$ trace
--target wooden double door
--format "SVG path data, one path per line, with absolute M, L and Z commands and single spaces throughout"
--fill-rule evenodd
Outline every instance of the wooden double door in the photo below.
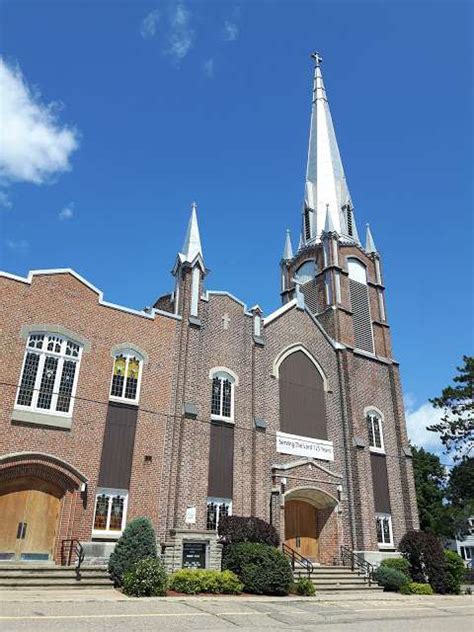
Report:
M 49 482 L 29 477 L 13 480 L 0 485 L 0 560 L 45 560 L 52 559 L 60 511 L 61 490 Z
M 317 511 L 314 506 L 306 502 L 298 500 L 289 500 L 285 502 L 285 544 L 312 561 L 317 561 L 319 553 L 317 523 Z

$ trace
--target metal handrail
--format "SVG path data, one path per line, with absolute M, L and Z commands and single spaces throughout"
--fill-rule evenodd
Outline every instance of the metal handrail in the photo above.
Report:
M 76 578 L 79 582 L 81 575 L 80 569 L 85 557 L 84 548 L 78 539 L 66 539 L 62 541 L 61 548 L 61 565 L 66 566 L 71 566 L 75 557 L 75 564 Z
M 291 567 L 294 572 L 295 568 L 296 563 L 297 563 L 304 567 L 308 573 L 308 576 L 310 576 L 314 569 L 312 562 L 290 547 L 284 543 L 282 543 L 282 550 L 285 555 L 291 560 Z
M 364 577 L 368 582 L 369 587 L 373 581 L 374 566 L 366 560 L 360 555 L 354 552 L 347 546 L 341 545 L 340 549 L 341 551 L 341 560 L 342 564 L 349 558 L 351 565 L 352 571 L 357 570 L 363 574 Z

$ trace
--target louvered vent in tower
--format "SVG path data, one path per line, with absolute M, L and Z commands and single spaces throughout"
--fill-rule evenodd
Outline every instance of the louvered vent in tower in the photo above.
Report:
M 349 278 L 351 303 L 351 307 L 353 314 L 353 322 L 355 342 L 355 347 L 372 353 L 374 352 L 372 327 L 369 300 L 368 289 L 367 285 Z
M 311 232 L 310 215 L 310 211 L 308 207 L 305 207 L 304 214 L 304 227 L 305 241 L 309 241 L 311 238 Z
M 305 304 L 308 308 L 312 315 L 316 315 L 318 312 L 318 306 L 317 293 L 318 289 L 317 287 L 316 278 L 311 280 L 301 286 L 301 290 L 304 296 Z

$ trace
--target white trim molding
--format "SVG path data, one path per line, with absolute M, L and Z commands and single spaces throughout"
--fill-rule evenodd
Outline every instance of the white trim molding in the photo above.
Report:
M 219 373 L 225 373 L 229 375 L 233 380 L 235 385 L 238 386 L 239 384 L 239 379 L 237 374 L 233 371 L 227 367 L 223 366 L 218 366 L 211 368 L 209 372 L 209 379 L 213 379 L 214 376 Z

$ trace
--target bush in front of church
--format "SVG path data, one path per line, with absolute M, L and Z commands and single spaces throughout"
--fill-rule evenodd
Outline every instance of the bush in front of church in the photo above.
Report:
M 374 578 L 377 583 L 384 588 L 384 591 L 399 592 L 402 587 L 411 581 L 410 577 L 396 569 L 380 565 L 374 573 Z
M 228 570 L 222 571 L 207 569 L 182 569 L 173 573 L 170 578 L 170 589 L 180 593 L 191 594 L 205 593 L 218 594 L 240 594 L 243 589 L 243 584 L 235 574 Z
M 395 569 L 410 577 L 410 565 L 408 561 L 404 558 L 391 558 L 383 559 L 379 565 L 382 566 Z
M 244 591 L 249 593 L 284 596 L 288 594 L 293 583 L 293 578 L 290 565 L 284 554 L 278 549 L 271 545 L 251 542 L 243 542 L 225 547 L 223 554 L 223 568 L 234 572 L 240 579 L 244 585 Z
M 442 545 L 439 539 L 431 533 L 415 530 L 406 533 L 401 540 L 399 545 L 399 549 L 405 559 L 407 559 L 410 565 L 410 574 L 413 581 L 420 583 L 429 583 L 435 592 L 439 594 L 445 594 L 449 591 L 446 560 L 443 551 Z
M 126 595 L 138 597 L 147 597 L 162 596 L 166 595 L 168 581 L 167 574 L 162 561 L 158 558 L 147 558 L 139 561 L 129 570 L 124 573 L 123 578 L 123 591 Z
M 128 523 L 122 535 L 119 539 L 109 559 L 108 570 L 117 585 L 122 584 L 124 574 L 132 569 L 136 563 L 143 559 L 152 558 L 157 559 L 157 551 L 155 533 L 151 522 L 148 518 L 142 517 L 138 517 Z
M 259 518 L 251 516 L 245 517 L 232 515 L 220 518 L 218 528 L 218 534 L 221 540 L 225 544 L 236 544 L 244 542 L 251 542 L 265 544 L 275 547 L 279 545 L 280 541 L 279 536 L 274 526 Z

